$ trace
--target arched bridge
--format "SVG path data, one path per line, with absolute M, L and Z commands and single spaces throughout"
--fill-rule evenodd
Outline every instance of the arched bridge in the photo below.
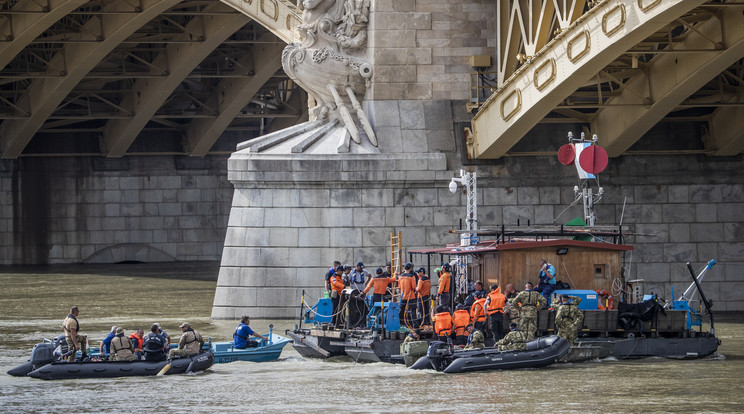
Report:
M 612 157 L 627 153 L 640 138 L 659 122 L 700 122 L 699 143 L 668 147 L 669 152 L 690 152 L 711 155 L 735 155 L 744 151 L 744 133 L 740 121 L 744 115 L 744 3 L 731 1 L 671 0 L 609 0 L 594 2 L 575 0 L 547 0 L 499 1 L 497 38 L 498 55 L 497 89 L 480 107 L 472 122 L 473 137 L 469 140 L 469 155 L 473 158 L 497 158 L 511 154 L 514 147 L 538 123 L 580 123 L 599 137 L 599 142 Z
M 219 136 L 229 136 L 231 131 L 261 133 L 274 123 L 278 126 L 294 123 L 303 115 L 305 96 L 281 71 L 280 56 L 285 43 L 294 41 L 300 15 L 293 3 L 285 0 L 235 0 L 215 1 L 147 0 L 7 0 L 0 4 L 0 117 L 0 154 L 2 158 L 16 158 L 21 155 L 102 155 L 113 157 L 139 153 L 169 153 L 199 156 L 216 152 L 232 152 L 235 142 L 217 143 Z

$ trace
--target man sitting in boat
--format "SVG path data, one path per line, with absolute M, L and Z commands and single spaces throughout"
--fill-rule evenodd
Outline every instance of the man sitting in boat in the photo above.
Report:
M 151 327 L 151 331 L 143 338 L 144 346 L 143 344 L 144 359 L 150 361 L 161 361 L 165 360 L 167 355 L 166 352 L 168 345 L 166 340 L 160 332 L 159 324 L 153 324 Z
M 178 349 L 170 349 L 168 358 L 171 359 L 174 357 L 185 357 L 197 355 L 202 347 L 204 342 L 200 334 L 192 328 L 188 322 L 185 322 L 180 325 L 183 333 L 179 341 Z
M 498 348 L 499 351 L 503 351 L 518 350 L 516 351 L 526 350 L 526 337 L 523 332 L 519 330 L 516 323 L 512 322 L 509 325 L 511 331 L 503 338 L 497 342 L 494 346 L 494 348 Z
M 112 326 L 111 330 L 108 335 L 104 338 L 99 347 L 99 351 L 101 355 L 102 356 L 106 355 L 110 353 L 110 346 L 111 340 L 115 337 L 118 327 L 114 325 L 115 326 Z
M 474 325 L 471 323 L 466 327 L 469 333 L 468 340 L 467 344 L 464 349 L 468 350 L 469 349 L 481 349 L 485 348 L 484 337 L 483 333 L 479 330 L 475 329 Z
M 241 322 L 238 326 L 233 336 L 234 344 L 234 348 L 238 349 L 242 349 L 254 347 L 258 347 L 258 342 L 248 338 L 253 335 L 262 339 L 266 341 L 270 340 L 266 337 L 253 331 L 249 326 L 250 322 L 250 317 L 246 315 L 241 317 Z
M 166 342 L 166 345 L 169 346 L 171 342 L 171 339 L 167 332 L 163 330 L 160 324 L 156 322 L 157 323 L 153 323 L 158 327 L 158 331 L 157 333 L 163 337 Z
M 144 333 L 143 329 L 139 328 L 133 333 L 129 335 L 129 339 L 133 342 L 132 343 L 136 357 L 138 360 L 142 359 L 143 355 L 144 337 Z
M 110 360 L 115 361 L 132 361 L 137 359 L 134 353 L 134 348 L 129 338 L 124 335 L 124 329 L 120 326 L 116 331 L 116 336 L 112 339 L 110 348 L 111 352 Z

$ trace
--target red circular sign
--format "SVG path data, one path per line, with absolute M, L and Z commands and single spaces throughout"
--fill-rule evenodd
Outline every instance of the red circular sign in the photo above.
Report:
M 579 164 L 584 171 L 591 174 L 597 174 L 603 171 L 608 166 L 608 156 L 605 150 L 597 145 L 591 145 L 584 149 L 579 156 Z
M 575 150 L 574 145 L 570 144 L 565 144 L 559 148 L 558 153 L 559 162 L 564 165 L 572 165 L 575 161 Z

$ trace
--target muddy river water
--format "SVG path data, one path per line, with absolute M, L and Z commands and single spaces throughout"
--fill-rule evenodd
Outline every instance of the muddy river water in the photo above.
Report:
M 204 336 L 219 341 L 229 340 L 238 321 L 211 321 L 210 316 L 218 266 L 215 262 L 172 265 L 135 264 L 104 266 L 62 266 L 0 269 L 0 413 L 64 412 L 125 412 L 140 411 L 192 413 L 199 412 L 496 412 L 744 412 L 744 386 L 740 375 L 744 370 L 744 314 L 717 314 L 716 331 L 722 342 L 717 355 L 702 360 L 682 361 L 651 359 L 628 361 L 606 360 L 572 364 L 559 364 L 540 370 L 499 371 L 457 375 L 407 370 L 403 365 L 355 363 L 345 357 L 326 361 L 303 359 L 288 345 L 278 361 L 262 363 L 238 362 L 216 365 L 207 371 L 190 375 L 175 376 L 49 381 L 12 377 L 3 372 L 27 360 L 34 343 L 61 333 L 61 322 L 73 304 L 79 306 L 81 330 L 95 347 L 113 325 L 125 326 L 127 332 L 159 322 L 174 337 L 179 333 L 178 324 L 187 320 Z M 270 323 L 279 334 L 298 322 L 284 320 L 252 320 L 251 327 L 266 334 Z

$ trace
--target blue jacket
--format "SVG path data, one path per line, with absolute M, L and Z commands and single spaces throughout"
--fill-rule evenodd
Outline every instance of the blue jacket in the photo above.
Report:
M 233 337 L 234 343 L 234 348 L 244 348 L 247 344 L 249 337 L 255 333 L 247 324 L 241 322 L 239 326 L 237 327 Z
M 110 332 L 105 338 L 103 341 L 104 347 L 105 352 L 108 354 L 110 353 L 110 346 L 111 340 L 115 337 L 115 333 L 114 332 Z

